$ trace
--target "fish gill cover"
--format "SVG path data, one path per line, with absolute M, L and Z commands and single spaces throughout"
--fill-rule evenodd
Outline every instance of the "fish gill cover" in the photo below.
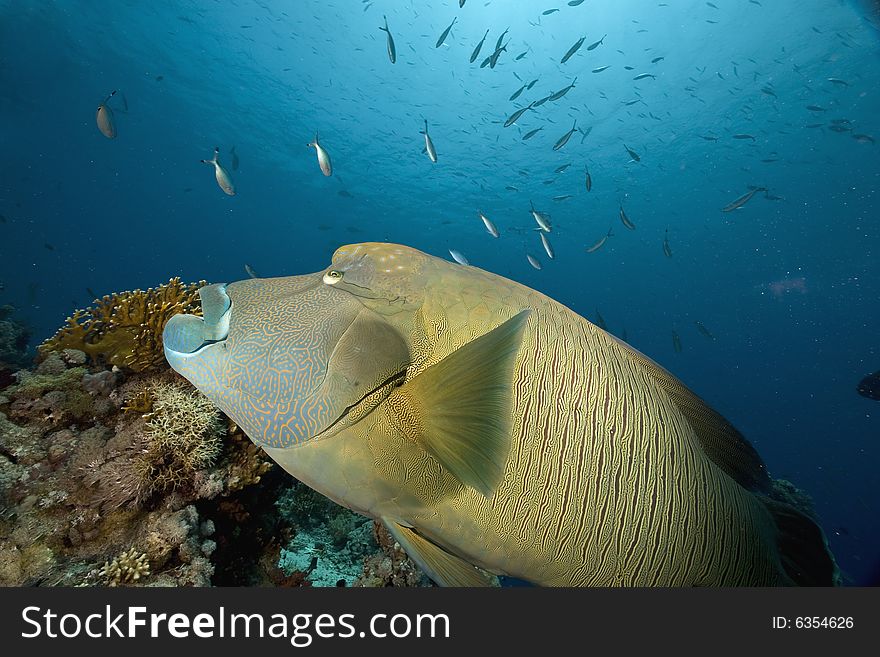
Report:
M 19 309 L 6 321 L 10 344 L 27 333 L 36 344 L 49 337 L 73 311 L 108 293 L 156 285 L 174 275 L 186 280 L 234 281 L 252 272 L 272 276 L 320 270 L 341 243 L 396 241 L 445 258 L 452 251 L 473 265 L 511 278 L 554 297 L 665 365 L 736 425 L 757 447 L 772 472 L 809 490 L 844 574 L 857 583 L 877 581 L 880 537 L 870 502 L 879 496 L 877 403 L 854 392 L 862 376 L 877 369 L 880 278 L 877 274 L 880 72 L 876 3 L 765 0 L 568 2 L 393 2 L 389 0 L 215 3 L 176 1 L 103 5 L 77 0 L 65 3 L 0 3 L 0 133 L 4 149 L 0 190 L 0 302 Z M 203 540 L 196 519 L 186 516 L 194 540 Z

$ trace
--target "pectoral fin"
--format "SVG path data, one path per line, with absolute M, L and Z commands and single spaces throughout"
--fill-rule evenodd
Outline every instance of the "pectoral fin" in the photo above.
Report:
M 405 527 L 387 518 L 383 518 L 382 521 L 391 534 L 404 550 L 425 572 L 431 579 L 441 586 L 476 587 L 499 586 L 497 578 L 445 550 L 417 533 L 414 529 Z
M 487 497 L 491 496 L 502 477 L 510 446 L 510 419 L 513 396 L 513 369 L 522 339 L 522 335 L 530 310 L 524 310 L 491 331 L 469 342 L 398 389 L 396 425 L 402 433 L 419 444 L 465 485 L 472 487 Z

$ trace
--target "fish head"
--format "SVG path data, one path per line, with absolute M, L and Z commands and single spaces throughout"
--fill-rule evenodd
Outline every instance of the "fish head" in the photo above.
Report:
M 202 316 L 176 315 L 167 323 L 163 335 L 165 355 L 172 368 L 185 377 L 243 429 L 254 442 L 268 448 L 287 448 L 306 444 L 348 420 L 350 414 L 366 402 L 375 405 L 390 393 L 394 382 L 409 365 L 409 350 L 403 337 L 369 305 L 381 305 L 382 294 L 396 295 L 398 291 L 370 283 L 371 266 L 355 257 L 338 257 L 330 269 L 306 275 L 278 278 L 252 279 L 201 288 Z

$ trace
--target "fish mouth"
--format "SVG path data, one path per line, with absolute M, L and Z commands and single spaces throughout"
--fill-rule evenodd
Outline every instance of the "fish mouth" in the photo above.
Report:
M 227 283 L 204 286 L 199 291 L 203 316 L 184 314 L 175 315 L 167 322 L 163 332 L 163 344 L 167 360 L 172 364 L 181 363 L 198 354 L 207 347 L 225 341 L 228 336 L 232 311 L 232 302 L 226 291 Z

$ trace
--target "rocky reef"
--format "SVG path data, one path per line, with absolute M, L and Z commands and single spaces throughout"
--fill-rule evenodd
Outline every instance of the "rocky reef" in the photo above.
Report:
M 63 328 L 39 348 L 38 363 L 26 368 L 27 331 L 0 309 L 0 585 L 135 586 L 412 586 L 430 583 L 382 527 L 329 501 L 283 472 L 201 393 L 167 367 L 161 355 L 161 331 L 170 315 L 195 309 L 197 284 L 185 285 L 174 278 L 167 286 L 103 297 L 93 308 L 75 313 Z

